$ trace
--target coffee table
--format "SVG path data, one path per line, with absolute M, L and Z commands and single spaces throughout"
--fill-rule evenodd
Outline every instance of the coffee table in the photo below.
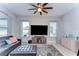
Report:
M 37 46 L 35 45 L 21 45 L 19 46 L 15 49 L 8 55 L 12 56 L 36 56 L 37 54 Z

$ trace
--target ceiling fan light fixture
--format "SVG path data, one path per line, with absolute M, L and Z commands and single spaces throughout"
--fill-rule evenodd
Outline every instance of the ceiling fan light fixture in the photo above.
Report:
M 42 7 L 41 3 L 39 6 L 38 4 L 38 7 Z
M 31 4 L 31 6 L 35 7 L 31 9 L 28 10 L 37 10 L 33 12 L 35 13 L 32 14 L 34 14 L 38 12 L 39 12 L 41 16 L 43 11 L 45 13 L 47 14 L 48 12 L 47 13 L 46 9 L 52 9 L 54 7 L 47 7 L 45 6 L 49 3 L 42 3 L 44 4 L 40 3 L 36 3 L 38 4 L 36 5 Z
M 43 10 L 40 8 L 37 9 L 39 13 L 40 12 Z

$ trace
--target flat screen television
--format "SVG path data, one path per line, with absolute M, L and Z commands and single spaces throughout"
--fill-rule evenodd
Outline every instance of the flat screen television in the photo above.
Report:
M 31 25 L 31 35 L 47 35 L 48 30 L 48 26 L 46 25 Z

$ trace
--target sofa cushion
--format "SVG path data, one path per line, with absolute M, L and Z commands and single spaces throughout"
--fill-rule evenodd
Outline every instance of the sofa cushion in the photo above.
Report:
M 5 43 L 4 42 L 0 42 L 0 47 L 4 45 Z
M 19 46 L 19 42 L 14 43 L 16 44 L 10 44 L 0 47 L 0 56 L 6 56 L 13 50 L 18 46 Z
M 0 54 L 8 48 L 6 48 L 0 47 Z
M 4 51 L 12 46 L 12 44 L 8 44 L 10 45 L 7 45 L 0 47 L 0 54 Z
M 12 40 L 10 39 L 12 36 L 5 36 L 5 37 L 0 37 L 0 44 L 1 44 L 1 47 L 0 47 L 0 56 L 7 56 L 11 51 L 14 50 L 16 47 L 19 46 L 21 43 L 20 43 L 21 41 L 18 41 L 18 39 L 17 39 L 17 42 L 15 41 L 15 43 L 12 42 Z M 7 44 L 6 39 L 8 41 L 8 43 L 11 43 L 12 42 L 12 44 Z M 9 40 L 10 40 L 10 41 Z M 11 41 L 11 42 L 10 42 Z M 4 44 L 3 44 L 4 43 Z

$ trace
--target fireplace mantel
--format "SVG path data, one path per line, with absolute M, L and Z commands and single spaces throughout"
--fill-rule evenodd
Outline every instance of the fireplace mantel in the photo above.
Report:
M 46 37 L 44 36 L 33 36 L 32 39 L 32 43 L 42 44 L 46 44 Z

